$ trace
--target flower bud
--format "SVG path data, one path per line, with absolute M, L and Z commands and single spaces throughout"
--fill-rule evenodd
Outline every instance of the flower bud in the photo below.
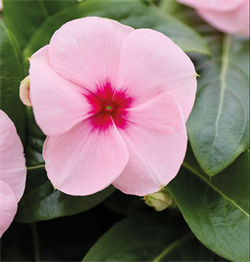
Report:
M 161 211 L 165 209 L 172 204 L 172 198 L 170 194 L 167 190 L 168 189 L 163 188 L 159 190 L 159 191 L 152 194 L 149 194 L 145 196 L 143 196 L 143 200 L 144 199 L 146 204 L 150 206 L 155 208 L 156 211 Z
M 30 76 L 28 76 L 24 78 L 21 82 L 19 91 L 19 95 L 21 100 L 24 105 L 28 106 L 32 106 L 30 101 L 29 94 L 30 78 Z

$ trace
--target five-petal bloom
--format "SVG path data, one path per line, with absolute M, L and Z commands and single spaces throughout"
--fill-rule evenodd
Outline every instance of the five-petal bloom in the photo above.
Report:
M 115 187 L 128 194 L 144 195 L 156 192 L 175 177 L 184 159 L 187 143 L 187 137 L 185 123 L 192 109 L 196 91 L 196 74 L 193 64 L 186 54 L 167 37 L 160 33 L 149 29 L 140 29 L 136 30 L 112 20 L 95 17 L 89 17 L 71 21 L 62 26 L 51 38 L 50 44 L 37 51 L 30 59 L 30 97 L 37 123 L 48 137 L 45 142 L 43 152 L 48 176 L 55 188 L 72 195 L 88 195 L 103 189 L 112 183 Z
M 23 147 L 20 139 L 17 134 L 16 129 L 13 123 L 7 115 L 0 109 L 0 238 L 2 235 L 10 225 L 16 213 L 17 209 L 17 205 L 24 191 L 25 185 L 26 176 L 26 172 L 25 159 L 23 153 Z
M 195 8 L 198 14 L 207 22 L 217 29 L 223 32 L 233 34 L 238 34 L 242 35 L 249 36 L 249 0 L 176 0 L 188 6 Z

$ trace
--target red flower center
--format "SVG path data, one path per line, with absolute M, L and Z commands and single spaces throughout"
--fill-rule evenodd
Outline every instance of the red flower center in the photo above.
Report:
M 95 114 L 91 117 L 91 121 L 94 127 L 102 130 L 107 128 L 114 123 L 119 128 L 125 128 L 128 122 L 127 117 L 128 113 L 127 109 L 129 108 L 133 98 L 127 96 L 125 92 L 115 91 L 111 86 L 108 80 L 105 85 L 98 87 L 96 92 L 90 94 L 86 96 L 88 100 L 92 107 L 91 113 Z

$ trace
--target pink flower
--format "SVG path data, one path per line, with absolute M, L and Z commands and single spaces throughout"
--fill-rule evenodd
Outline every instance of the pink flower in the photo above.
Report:
M 238 34 L 242 35 L 249 36 L 249 0 L 177 0 L 177 1 L 189 6 L 195 8 L 198 14 L 207 22 L 217 29 L 226 33 L 233 34 Z
M 140 29 L 136 30 L 112 20 L 94 17 L 89 17 L 71 21 L 62 26 L 53 36 L 49 44 L 35 53 L 30 60 L 30 97 L 37 123 L 48 137 L 45 142 L 43 154 L 49 179 L 56 188 L 68 194 L 77 195 L 87 195 L 92 194 L 103 189 L 112 183 L 115 187 L 128 194 L 144 195 L 157 191 L 175 177 L 181 165 L 186 152 L 187 138 L 185 123 L 193 106 L 196 90 L 196 74 L 193 64 L 183 51 L 168 38 L 161 33 L 148 29 Z
M 25 159 L 23 153 L 23 147 L 19 137 L 17 134 L 14 124 L 4 112 L 0 109 L 0 176 L 0 238 L 4 232 L 5 232 L 12 222 L 17 210 L 17 205 L 24 191 L 25 185 L 26 176 L 26 172 Z

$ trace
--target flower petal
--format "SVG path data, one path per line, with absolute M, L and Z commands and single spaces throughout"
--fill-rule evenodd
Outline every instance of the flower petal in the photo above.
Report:
M 77 19 L 69 22 L 64 25 L 57 31 L 55 33 L 51 39 L 49 47 L 49 57 L 52 67 L 60 74 L 67 79 L 94 92 L 99 84 L 105 84 L 108 80 L 114 87 L 116 83 L 121 46 L 124 39 L 133 29 L 129 27 L 112 20 L 96 17 L 85 17 L 87 18 Z
M 116 128 L 110 118 L 111 124 L 107 128 L 103 129 L 93 126 L 92 121 L 95 116 L 94 116 L 77 125 L 65 134 L 58 136 L 50 136 L 45 140 L 43 156 L 46 162 L 46 168 L 48 176 L 55 188 L 56 188 L 65 193 L 73 195 L 89 195 L 97 192 L 108 186 L 120 175 L 127 163 L 128 159 L 128 152 L 125 144 Z
M 2 237 L 3 233 L 7 230 L 11 223 L 12 222 L 17 210 L 17 201 L 14 193 L 10 186 L 4 182 L 0 180 L 0 238 Z
M 15 195 L 17 203 L 19 201 L 24 191 L 25 184 L 26 178 L 26 171 L 25 160 L 23 152 L 23 147 L 20 139 L 17 134 L 16 129 L 13 123 L 7 115 L 1 110 L 0 111 L 0 170 L 0 180 L 9 185 L 13 191 Z
M 125 92 L 134 98 L 132 106 L 136 106 L 144 103 L 163 92 L 168 91 L 172 92 L 180 104 L 186 121 L 194 104 L 196 89 L 196 73 L 193 64 L 189 58 L 174 42 L 164 35 L 153 30 L 147 29 L 138 29 L 129 34 L 124 41 L 121 52 L 120 67 L 117 89 L 122 92 Z
M 220 12 L 204 10 L 197 10 L 197 12 L 203 19 L 214 27 L 220 30 L 220 31 L 232 34 L 237 34 L 244 35 L 249 37 L 249 0 L 247 0 L 237 8 L 231 11 L 225 12 Z
M 72 83 L 66 80 L 57 73 L 55 71 L 50 65 L 48 59 L 48 45 L 33 54 L 30 60 L 30 97 L 34 112 L 35 118 L 42 131 L 47 135 L 56 135 L 61 134 L 67 131 L 79 122 L 83 120 L 91 115 L 91 106 L 86 97 L 87 90 Z
M 187 145 L 187 136 L 184 118 L 175 96 L 170 93 L 165 92 L 152 100 L 140 106 L 129 109 L 129 116 L 130 124 L 125 130 L 118 129 L 125 142 L 129 152 L 129 161 L 122 174 L 114 181 L 113 185 L 125 193 L 129 194 L 133 194 L 141 196 L 153 193 L 159 190 L 171 181 L 176 175 L 184 159 Z
M 198 9 L 208 10 L 221 12 L 225 12 L 230 11 L 234 9 L 239 7 L 245 0 L 197 0 L 176 0 L 179 2 L 185 5 Z M 248 1 L 250 0 L 246 0 Z

